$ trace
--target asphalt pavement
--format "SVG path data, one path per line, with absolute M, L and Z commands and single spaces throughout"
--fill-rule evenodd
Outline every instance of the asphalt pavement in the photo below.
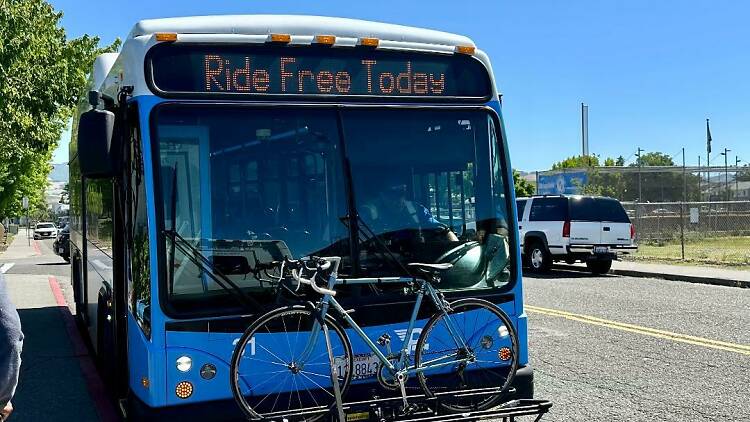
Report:
M 552 421 L 750 421 L 750 311 L 750 289 L 611 275 L 594 276 L 579 272 L 558 270 L 546 277 L 525 277 L 525 294 L 529 323 L 529 345 L 531 362 L 535 369 L 536 397 L 551 399 L 555 404 L 545 420 Z

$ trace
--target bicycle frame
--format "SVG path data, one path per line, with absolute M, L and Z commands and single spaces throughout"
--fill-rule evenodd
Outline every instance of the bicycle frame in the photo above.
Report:
M 409 351 L 409 343 L 404 341 L 400 350 L 397 365 L 393 364 L 333 296 L 325 293 L 316 306 L 319 314 L 318 319 L 313 325 L 311 332 L 315 333 L 322 329 L 320 322 L 324 320 L 331 306 L 335 309 L 344 320 L 348 323 L 371 350 L 382 364 L 394 375 L 400 372 L 410 375 L 427 370 L 469 361 L 471 360 L 471 356 L 458 359 L 453 359 L 440 363 L 436 362 L 453 356 L 444 356 L 418 368 L 415 366 L 407 367 Z M 459 348 L 467 348 L 462 338 L 456 334 L 455 328 L 449 313 L 449 309 L 437 290 L 427 281 L 415 278 L 412 283 L 417 283 L 418 287 L 415 303 L 404 338 L 411 338 L 420 308 L 425 295 L 429 297 L 438 310 L 445 315 L 446 326 L 450 335 L 456 343 Z M 301 356 L 299 364 L 303 368 L 305 362 L 315 348 L 319 336 L 311 336 Z M 330 276 L 328 282 L 328 289 L 332 291 L 337 282 L 336 274 L 334 271 Z

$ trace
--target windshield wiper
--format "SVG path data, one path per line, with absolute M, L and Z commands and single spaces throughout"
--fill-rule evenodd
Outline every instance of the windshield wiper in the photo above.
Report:
M 176 232 L 171 230 L 164 230 L 164 234 L 172 241 L 172 249 L 177 249 L 206 274 L 223 289 L 235 297 L 235 298 L 243 307 L 259 309 L 263 307 L 258 302 L 248 295 L 236 284 L 223 273 L 214 266 L 210 259 L 188 241 Z
M 409 277 L 414 277 L 409 270 L 381 240 L 378 236 L 365 222 L 358 214 L 354 220 L 357 230 L 356 230 L 358 238 L 357 241 L 363 243 L 371 241 L 381 249 L 383 255 L 387 257 Z M 351 230 L 353 229 L 346 223 L 352 220 L 348 214 L 347 216 L 341 217 L 340 220 Z

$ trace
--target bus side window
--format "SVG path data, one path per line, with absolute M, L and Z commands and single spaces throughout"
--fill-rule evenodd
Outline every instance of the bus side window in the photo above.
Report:
M 135 107 L 131 110 L 131 121 L 135 122 L 130 129 L 130 196 L 132 241 L 130 253 L 131 267 L 129 282 L 129 307 L 137 322 L 146 336 L 150 338 L 151 300 L 149 244 L 148 227 L 143 171 L 143 157 L 138 122 L 138 114 Z

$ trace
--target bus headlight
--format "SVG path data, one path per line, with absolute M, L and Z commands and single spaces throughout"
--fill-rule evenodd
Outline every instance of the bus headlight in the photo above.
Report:
M 188 356 L 180 356 L 176 361 L 176 366 L 178 370 L 182 372 L 186 372 L 190 370 L 192 366 L 192 359 Z

